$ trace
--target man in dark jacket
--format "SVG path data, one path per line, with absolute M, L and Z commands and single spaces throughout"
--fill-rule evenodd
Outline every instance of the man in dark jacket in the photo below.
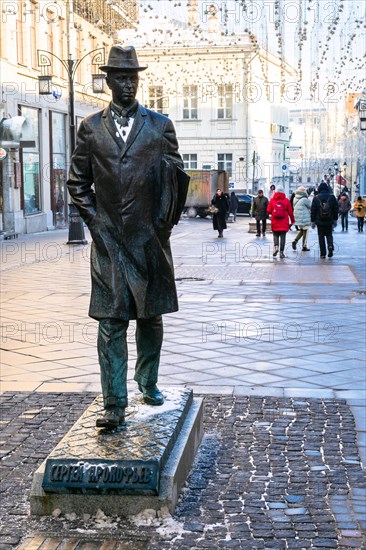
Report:
M 347 232 L 348 230 L 348 213 L 351 208 L 351 203 L 346 193 L 342 193 L 338 200 L 338 204 L 339 212 L 341 219 L 342 231 L 346 230 Z
M 327 241 L 328 253 L 329 258 L 333 256 L 334 247 L 332 230 L 337 225 L 338 213 L 338 206 L 337 201 L 333 194 L 330 193 L 328 185 L 324 182 L 319 185 L 318 194 L 313 198 L 311 209 L 311 219 L 312 227 L 317 226 L 320 252 L 320 256 L 323 260 L 326 256 L 326 243 Z
M 72 200 L 89 228 L 93 241 L 91 252 L 92 289 L 89 315 L 99 321 L 98 350 L 105 413 L 97 420 L 97 427 L 113 429 L 123 422 L 127 403 L 127 348 L 126 337 L 129 320 L 136 319 L 136 335 L 137 358 L 134 376 L 146 404 L 161 405 L 165 400 L 157 386 L 158 372 L 163 334 L 162 314 L 177 311 L 178 307 L 169 237 L 173 226 L 179 217 L 177 173 L 183 165 L 173 125 L 167 117 L 142 107 L 135 99 L 138 85 L 138 73 L 147 67 L 140 67 L 134 47 L 122 48 L 119 44 L 111 47 L 107 66 L 100 68 L 107 73 L 106 81 L 112 93 L 112 101 L 107 108 L 85 118 L 80 125 L 76 147 L 73 155 L 68 186 Z
M 262 223 L 262 236 L 265 237 L 267 214 L 268 198 L 264 196 L 263 190 L 259 189 L 258 192 L 257 197 L 254 198 L 253 203 L 252 212 L 252 216 L 256 219 L 257 237 L 260 237 L 261 233 L 261 221 Z

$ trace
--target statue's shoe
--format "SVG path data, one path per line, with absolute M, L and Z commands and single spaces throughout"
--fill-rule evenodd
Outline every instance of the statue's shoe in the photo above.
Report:
M 111 409 L 105 410 L 104 415 L 96 419 L 96 427 L 100 428 L 104 428 L 109 430 L 113 429 L 117 427 L 123 423 L 125 419 L 125 408 L 119 408 L 117 409 Z
M 159 406 L 163 404 L 164 403 L 164 399 L 163 395 L 156 385 L 148 387 L 144 387 L 139 384 L 139 389 L 143 394 L 143 398 L 145 403 L 153 406 Z

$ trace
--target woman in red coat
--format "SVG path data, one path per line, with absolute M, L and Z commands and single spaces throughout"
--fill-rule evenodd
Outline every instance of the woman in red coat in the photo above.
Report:
M 268 204 L 267 211 L 271 216 L 271 226 L 273 234 L 274 244 L 274 249 L 273 256 L 276 256 L 280 250 L 280 257 L 283 258 L 285 257 L 284 251 L 286 242 L 286 233 L 289 231 L 290 225 L 289 219 L 292 225 L 295 221 L 293 211 L 290 201 L 286 197 L 284 189 L 282 186 L 277 186 L 275 193 Z

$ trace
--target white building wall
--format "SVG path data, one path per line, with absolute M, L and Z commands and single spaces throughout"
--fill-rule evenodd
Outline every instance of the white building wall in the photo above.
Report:
M 140 64 L 149 66 L 147 70 L 141 73 L 138 97 L 142 103 L 148 106 L 148 87 L 153 86 L 162 86 L 168 101 L 167 113 L 175 125 L 179 142 L 181 154 L 196 154 L 198 170 L 205 164 L 217 168 L 218 153 L 232 154 L 232 172 L 231 181 L 235 181 L 237 187 L 253 190 L 253 152 L 257 157 L 254 178 L 260 180 L 260 186 L 268 189 L 273 177 L 282 177 L 281 166 L 283 162 L 283 145 L 288 142 L 288 111 L 286 105 L 280 103 L 279 83 L 280 77 L 280 67 L 278 61 L 272 56 L 267 56 L 270 77 L 273 84 L 269 90 L 263 78 L 260 56 L 253 55 L 249 45 L 238 47 L 233 46 L 187 47 L 151 48 L 140 43 L 137 47 Z M 198 89 L 198 120 L 183 119 L 183 89 L 184 85 L 196 85 Z M 218 119 L 218 92 L 220 84 L 231 85 L 233 90 L 233 109 L 232 118 Z M 290 68 L 286 68 L 288 79 L 292 74 Z M 280 127 L 287 129 L 280 133 Z M 278 130 L 274 131 L 275 124 Z

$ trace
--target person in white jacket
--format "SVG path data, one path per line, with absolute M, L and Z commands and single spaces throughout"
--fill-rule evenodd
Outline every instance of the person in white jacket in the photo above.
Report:
M 296 250 L 297 245 L 298 241 L 302 238 L 302 251 L 308 251 L 310 250 L 307 246 L 308 231 L 310 227 L 311 223 L 311 202 L 308 197 L 305 187 L 301 186 L 295 191 L 295 196 L 293 201 L 293 205 L 295 220 L 295 224 L 299 227 L 299 231 L 292 243 L 293 250 Z

